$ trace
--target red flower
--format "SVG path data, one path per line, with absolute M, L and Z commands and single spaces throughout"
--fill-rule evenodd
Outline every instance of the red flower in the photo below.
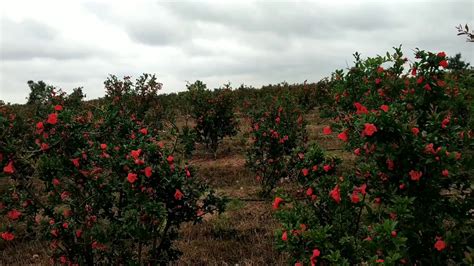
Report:
M 60 232 L 56 229 L 52 229 L 50 232 L 52 236 L 53 235 L 54 237 L 58 237 L 59 233 Z
M 280 204 L 284 201 L 282 198 L 278 197 L 277 196 L 274 200 L 273 205 L 274 206 L 272 206 L 274 210 L 278 209 Z
M 340 192 L 340 188 L 339 185 L 335 185 L 337 186 L 335 187 L 331 190 L 329 194 L 333 199 L 335 202 L 339 204 L 341 200 Z
M 303 266 L 303 264 L 302 263 L 298 261 L 298 262 L 295 263 L 294 266 Z
M 448 116 L 444 118 L 441 125 L 443 129 L 447 127 L 447 126 L 450 122 L 450 117 Z
M 143 128 L 139 130 L 140 133 L 144 135 L 147 135 L 148 133 L 148 132 L 147 128 Z
M 64 222 L 62 225 L 62 226 L 64 229 L 68 229 L 69 225 L 67 222 Z
M 152 168 L 149 166 L 145 168 L 144 171 L 146 177 L 151 177 L 152 173 Z
M 442 68 L 447 68 L 448 66 L 448 61 L 447 60 L 443 60 L 439 62 L 439 66 L 444 67 Z
M 360 200 L 357 190 L 354 190 L 351 197 L 351 201 L 356 204 L 356 203 L 360 202 Z
M 67 191 L 63 191 L 65 192 L 62 192 L 60 196 L 62 198 L 60 199 L 64 201 L 70 197 L 70 193 Z
M 439 238 L 434 245 L 435 249 L 438 249 L 436 250 L 441 251 L 446 248 L 446 243 L 440 238 Z
M 412 132 L 416 137 L 419 133 L 419 129 L 416 127 L 415 127 L 411 129 Z
M 8 218 L 12 220 L 16 220 L 20 218 L 19 217 L 23 214 L 22 213 L 15 209 L 12 210 L 7 213 Z
M 4 232 L 2 233 L 1 234 L 1 238 L 5 240 L 6 241 L 12 241 L 15 237 L 13 233 L 8 232 Z
M 177 200 L 181 200 L 183 198 L 184 194 L 178 189 L 176 189 L 174 196 L 175 199 Z
M 423 77 L 419 77 L 416 82 L 418 83 L 416 84 L 421 84 L 424 80 L 424 78 Z
M 378 67 L 377 68 L 377 73 L 379 73 L 379 74 L 383 72 L 384 70 L 384 68 L 380 66 Z
M 354 105 L 355 106 L 357 110 L 356 113 L 359 114 L 368 114 L 368 109 L 364 106 L 358 102 L 355 102 Z
M 412 75 L 415 76 L 416 76 L 417 70 L 417 68 L 413 68 L 411 72 Z
M 422 172 L 420 171 L 411 170 L 409 173 L 409 174 L 411 178 L 411 180 L 415 181 L 419 181 L 420 177 L 422 176 Z
M 53 113 L 48 115 L 47 123 L 52 124 L 52 125 L 56 124 L 58 119 L 57 118 L 57 113 Z
M 425 84 L 423 88 L 427 91 L 431 91 L 432 89 L 430 85 L 429 84 Z
M 140 155 L 142 150 L 140 149 L 136 150 L 132 150 L 131 153 L 131 155 L 136 161 Z
M 439 52 L 437 55 L 437 56 L 442 58 L 446 57 L 446 56 L 445 52 Z
M 391 231 L 391 235 L 392 237 L 396 237 L 397 236 L 397 232 L 395 231 Z
M 330 171 L 332 167 L 329 165 L 325 164 L 323 167 L 323 170 L 326 172 Z
M 363 195 L 366 195 L 366 192 L 367 184 L 362 184 L 361 186 L 356 189 Z
M 62 111 L 63 109 L 64 108 L 60 105 L 56 105 L 54 108 L 55 111 Z
M 281 238 L 283 242 L 284 241 L 287 241 L 288 240 L 288 236 L 286 231 L 284 231 Z
M 174 162 L 174 157 L 171 155 L 170 154 L 167 158 L 167 160 L 169 164 L 173 164 Z
M 77 229 L 79 230 L 76 230 L 75 234 L 77 238 L 81 238 L 82 234 L 82 230 L 81 229 Z
M 107 148 L 107 144 L 100 144 L 100 148 L 103 150 L 106 150 Z
M 129 183 L 133 184 L 138 178 L 137 179 L 137 174 L 132 173 L 128 173 L 127 179 Z
M 14 169 L 13 162 L 11 161 L 3 168 L 3 172 L 6 174 L 13 174 L 15 171 L 15 167 Z
M 309 174 L 309 170 L 306 168 L 302 169 L 301 171 L 303 175 L 303 176 L 307 176 Z
M 377 84 L 377 85 L 381 83 L 382 81 L 382 79 L 380 78 L 376 78 L 375 80 L 375 84 Z
M 312 171 L 315 172 L 318 170 L 318 165 L 314 165 L 312 168 Z
M 46 143 L 41 143 L 41 150 L 44 151 L 48 149 L 49 149 L 49 145 Z
M 370 123 L 365 123 L 364 134 L 368 136 L 372 136 L 376 131 L 377 133 L 377 129 L 375 125 Z
M 332 130 L 330 126 L 325 126 L 323 129 L 323 134 L 326 135 L 330 135 L 332 132 Z
M 348 140 L 348 137 L 346 131 L 343 132 L 338 135 L 338 137 L 339 139 L 345 142 L 349 141 Z
M 389 106 L 387 105 L 381 105 L 380 108 L 382 110 L 385 112 L 388 112 L 389 110 Z
M 73 158 L 75 159 L 71 159 L 71 161 L 74 165 L 75 167 L 79 167 L 80 163 L 79 162 L 80 159 L 78 158 Z
M 315 249 L 314 248 L 313 253 L 310 259 L 311 260 L 311 264 L 314 265 L 316 264 L 317 260 L 317 259 L 320 255 L 320 253 L 319 249 Z
M 275 122 L 277 123 L 275 124 L 280 124 L 281 121 L 280 117 L 276 117 Z
M 39 130 L 44 129 L 44 125 L 43 122 L 39 121 L 41 122 L 39 122 L 36 124 L 36 128 Z
M 354 154 L 358 156 L 360 155 L 361 150 L 362 149 L 358 148 L 354 150 Z
M 376 263 L 384 263 L 384 260 L 382 259 L 378 259 L 377 258 Z
M 60 185 L 60 181 L 58 179 L 54 178 L 52 181 L 52 183 L 55 187 L 56 186 Z
M 306 192 L 307 197 L 308 196 L 312 196 L 313 194 L 313 189 L 310 187 L 309 187 Z
M 442 174 L 444 177 L 448 177 L 449 175 L 449 171 L 446 169 L 445 168 L 442 172 Z

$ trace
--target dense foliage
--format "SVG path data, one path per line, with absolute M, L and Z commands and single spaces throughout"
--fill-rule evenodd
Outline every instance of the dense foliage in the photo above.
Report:
M 369 263 L 404 264 L 427 264 L 472 263 L 473 232 L 472 205 L 472 177 L 469 166 L 472 161 L 473 133 L 469 123 L 472 112 L 470 104 L 472 85 L 459 81 L 468 77 L 447 72 L 448 62 L 445 53 L 416 52 L 416 61 L 405 71 L 407 60 L 398 47 L 394 54 L 361 60 L 357 53 L 355 65 L 346 73 L 338 70 L 333 76 L 334 104 L 330 106 L 336 122 L 333 126 L 324 128 L 324 134 L 331 134 L 332 129 L 338 129 L 338 137 L 357 158 L 355 169 L 340 176 L 310 176 L 314 183 L 310 195 L 315 195 L 314 199 L 295 200 L 291 197 L 280 197 L 274 202 L 292 202 L 278 214 L 284 226 L 279 247 L 291 253 L 293 262 L 314 264 L 318 261 L 339 264 Z M 305 229 L 291 234 L 301 223 Z M 313 164 L 319 163 L 322 157 L 313 159 Z
M 199 222 L 205 214 L 222 210 L 223 201 L 193 176 L 192 169 L 179 163 L 157 133 L 156 123 L 147 124 L 137 117 L 145 118 L 148 108 L 134 97 L 152 98 L 158 88 L 153 77 L 149 80 L 144 76 L 137 80 L 136 86 L 132 86 L 127 77 L 122 83 L 113 77 L 106 81 L 107 96 L 102 106 L 68 105 L 64 94 L 52 95 L 49 101 L 30 107 L 35 112 L 12 114 L 9 106 L 1 106 L 0 166 L 3 170 L 1 175 L 10 185 L 9 191 L 2 194 L 0 212 L 6 216 L 8 222 L 3 224 L 0 229 L 3 241 L 10 241 L 18 237 L 48 239 L 52 255 L 51 261 L 63 264 L 89 264 L 100 263 L 113 264 L 142 263 L 160 264 L 177 258 L 179 252 L 171 245 L 177 236 L 179 226 L 184 222 Z

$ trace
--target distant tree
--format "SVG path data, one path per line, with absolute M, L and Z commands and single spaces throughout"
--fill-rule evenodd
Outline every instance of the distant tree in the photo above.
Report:
M 27 82 L 30 89 L 30 93 L 28 99 L 27 104 L 41 104 L 45 103 L 51 98 L 54 88 L 55 87 L 46 84 L 45 82 L 41 81 L 35 82 L 31 80 Z
M 448 60 L 449 64 L 448 65 L 448 69 L 456 71 L 468 69 L 470 65 L 471 64 L 467 63 L 461 59 L 461 53 L 457 53 L 454 57 L 448 57 Z
M 461 24 L 455 28 L 458 30 L 458 36 L 462 35 L 466 35 L 467 39 L 465 40 L 468 42 L 474 42 L 474 31 L 469 31 L 469 28 L 467 24 L 463 27 Z

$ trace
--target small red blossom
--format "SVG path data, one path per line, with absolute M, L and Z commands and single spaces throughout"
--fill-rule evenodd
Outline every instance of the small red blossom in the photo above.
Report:
M 382 259 L 378 259 L 377 258 L 376 263 L 384 263 L 384 260 Z
M 346 131 L 343 132 L 338 135 L 338 137 L 339 139 L 345 142 L 349 141 L 348 140 L 348 137 Z
M 446 248 L 447 245 L 446 244 L 440 237 L 435 243 L 434 245 L 435 249 L 438 249 L 436 250 L 441 251 Z
M 11 161 L 3 168 L 3 172 L 6 174 L 13 174 L 15 171 L 15 169 L 13 165 L 13 161 Z
M 392 170 L 390 171 L 394 170 L 394 164 L 393 160 L 389 159 L 387 159 L 386 162 L 388 170 Z
M 449 171 L 446 169 L 445 168 L 442 172 L 442 174 L 444 177 L 448 177 L 449 175 Z
M 310 259 L 312 265 L 315 265 L 317 261 L 317 259 L 320 255 L 320 251 L 319 249 L 315 249 L 314 248 L 313 253 Z
M 341 200 L 340 192 L 340 188 L 339 185 L 335 185 L 337 186 L 335 187 L 331 190 L 329 194 L 335 202 L 339 204 Z
M 58 120 L 57 115 L 57 113 L 53 113 L 48 115 L 47 123 L 52 124 L 52 125 L 56 124 Z
M 313 194 L 313 189 L 310 187 L 309 187 L 306 192 L 307 197 L 308 196 L 312 196 Z
M 376 78 L 375 80 L 375 84 L 377 84 L 377 85 L 381 83 L 382 81 L 382 79 L 380 78 Z
M 278 124 L 280 124 L 281 120 L 280 117 L 276 117 L 275 119 L 275 123 Z
M 144 169 L 145 176 L 149 178 L 150 177 L 152 176 L 152 168 L 149 166 Z
M 445 58 L 446 56 L 445 52 L 439 52 L 437 55 L 438 57 Z
M 20 218 L 19 217 L 23 214 L 21 212 L 15 209 L 12 210 L 7 213 L 7 217 L 12 220 L 16 220 Z
M 356 114 L 368 114 L 368 109 L 360 103 L 359 102 L 355 102 L 354 105 L 356 108 L 357 109 Z
M 442 60 L 439 62 L 439 66 L 444 67 L 442 68 L 447 68 L 448 66 L 448 61 L 446 60 Z
M 74 165 L 74 166 L 78 168 L 80 164 L 79 161 L 81 159 L 77 158 L 73 158 L 75 159 L 71 159 L 71 161 Z
M 395 231 L 391 231 L 391 235 L 392 237 L 396 237 L 397 236 L 397 232 Z
M 441 124 L 441 125 L 443 129 L 447 127 L 447 126 L 450 122 L 450 117 L 448 116 L 444 118 Z
M 55 187 L 56 186 L 60 185 L 60 181 L 56 178 L 55 177 L 52 181 L 52 183 Z
M 184 194 L 178 189 L 176 189 L 174 196 L 175 199 L 177 200 L 181 200 L 183 198 Z
M 1 234 L 1 238 L 5 240 L 6 241 L 12 241 L 15 237 L 13 233 L 9 232 L 2 232 Z
M 431 91 L 432 89 L 430 85 L 429 84 L 425 84 L 423 88 L 427 91 Z
M 281 199 L 283 198 L 277 197 L 274 200 L 274 201 L 272 206 L 274 210 L 278 209 L 280 204 L 285 200 Z
M 107 148 L 107 144 L 102 143 L 101 145 L 100 143 L 100 147 L 102 150 L 106 150 Z
M 360 200 L 357 190 L 354 190 L 352 194 L 351 199 L 352 203 L 356 204 L 356 203 L 360 202 Z
M 41 121 L 37 123 L 36 126 L 37 130 L 41 130 L 45 128 L 44 127 L 43 121 L 42 123 Z
M 357 156 L 359 156 L 361 154 L 361 150 L 362 149 L 358 148 L 354 150 L 354 154 Z
M 173 164 L 174 162 L 174 157 L 171 155 L 170 154 L 167 158 L 167 160 L 169 164 Z
M 287 241 L 288 240 L 288 236 L 286 231 L 284 231 L 281 238 L 283 242 L 284 241 Z
M 388 112 L 389 110 L 389 106 L 387 105 L 381 105 L 380 108 L 382 110 L 385 112 Z
M 64 108 L 60 105 L 56 105 L 54 108 L 55 111 L 62 111 L 63 109 Z
M 309 170 L 306 168 L 302 169 L 301 171 L 303 175 L 303 176 L 307 176 L 309 174 Z
M 364 128 L 365 126 L 364 130 L 364 134 L 367 136 L 372 136 L 376 131 L 377 133 L 377 129 L 375 125 L 370 123 L 365 123 Z
M 128 173 L 127 179 L 129 183 L 133 184 L 138 178 L 137 179 L 137 174 L 132 173 Z
M 330 135 L 332 132 L 332 130 L 330 126 L 325 126 L 323 129 L 323 134 L 326 135 Z
M 411 75 L 416 76 L 417 72 L 417 68 L 412 68 Z
M 62 226 L 64 229 L 68 229 L 69 225 L 67 222 L 64 222 L 62 225 Z
M 411 170 L 409 173 L 409 174 L 411 178 L 411 180 L 415 181 L 419 181 L 422 175 L 422 172 L 420 171 Z
M 76 230 L 75 234 L 77 238 L 81 238 L 82 234 L 82 230 L 81 229 L 77 229 L 79 230 Z
M 140 149 L 136 150 L 132 150 L 131 153 L 131 155 L 136 161 L 140 155 L 142 150 Z
M 62 201 L 64 201 L 70 197 L 70 193 L 67 191 L 63 191 L 65 192 L 62 192 L 60 196 Z
M 413 133 L 413 135 L 417 136 L 419 133 L 420 132 L 418 128 L 416 127 L 415 127 L 411 129 L 412 133 Z
M 139 130 L 140 133 L 144 135 L 147 135 L 148 133 L 148 132 L 147 128 L 143 128 Z

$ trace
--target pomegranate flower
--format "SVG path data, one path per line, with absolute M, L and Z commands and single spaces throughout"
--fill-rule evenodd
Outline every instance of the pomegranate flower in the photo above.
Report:
M 282 198 L 278 197 L 277 197 L 274 199 L 273 206 L 272 206 L 274 210 L 278 209 L 280 204 L 285 201 Z

